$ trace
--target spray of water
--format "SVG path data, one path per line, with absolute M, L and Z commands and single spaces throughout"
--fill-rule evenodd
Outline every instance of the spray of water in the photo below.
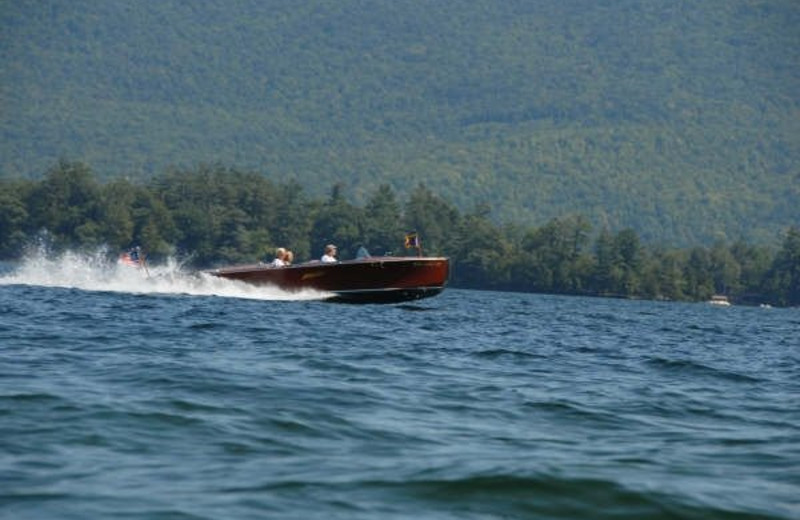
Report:
M 261 287 L 216 277 L 203 272 L 186 270 L 176 259 L 169 259 L 163 264 L 152 265 L 148 263 L 147 269 L 132 267 L 110 259 L 107 249 L 100 249 L 91 253 L 81 253 L 69 251 L 55 255 L 49 254 L 45 247 L 39 247 L 29 252 L 20 263 L 12 267 L 10 271 L 0 274 L 0 285 L 30 285 L 52 287 L 73 288 L 90 291 L 105 291 L 129 293 L 176 294 L 227 297 L 266 300 L 317 300 L 327 298 L 329 294 L 316 291 L 287 292 L 273 287 Z

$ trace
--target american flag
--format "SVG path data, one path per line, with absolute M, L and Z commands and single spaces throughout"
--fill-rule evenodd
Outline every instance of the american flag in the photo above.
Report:
M 120 254 L 120 262 L 126 265 L 137 267 L 141 266 L 141 260 L 140 253 L 138 249 L 132 249 L 131 251 L 124 253 Z
M 406 235 L 405 240 L 405 248 L 420 248 L 419 238 L 416 232 L 410 233 Z

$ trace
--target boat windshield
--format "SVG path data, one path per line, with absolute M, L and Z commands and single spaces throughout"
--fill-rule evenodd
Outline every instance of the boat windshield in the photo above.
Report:
M 367 258 L 371 256 L 368 251 L 364 246 L 360 246 L 356 254 L 356 259 L 358 259 Z

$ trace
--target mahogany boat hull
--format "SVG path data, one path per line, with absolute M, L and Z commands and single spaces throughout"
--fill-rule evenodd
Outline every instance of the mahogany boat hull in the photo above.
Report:
M 278 268 L 261 264 L 226 267 L 210 271 L 210 275 L 257 285 L 274 286 L 286 291 L 295 292 L 308 289 L 331 293 L 330 300 L 357 303 L 393 303 L 435 296 L 444 290 L 449 277 L 449 259 L 441 257 L 369 257 L 328 264 L 318 261 Z

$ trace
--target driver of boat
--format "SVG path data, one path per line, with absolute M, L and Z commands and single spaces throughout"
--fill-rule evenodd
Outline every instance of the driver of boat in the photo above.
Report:
M 275 258 L 270 264 L 271 267 L 282 267 L 286 265 L 285 258 L 286 260 L 286 253 L 287 253 L 285 248 L 280 247 L 277 248 Z
M 336 256 L 337 252 L 336 245 L 330 244 L 325 247 L 324 255 L 320 259 L 322 263 L 333 263 L 337 262 Z

